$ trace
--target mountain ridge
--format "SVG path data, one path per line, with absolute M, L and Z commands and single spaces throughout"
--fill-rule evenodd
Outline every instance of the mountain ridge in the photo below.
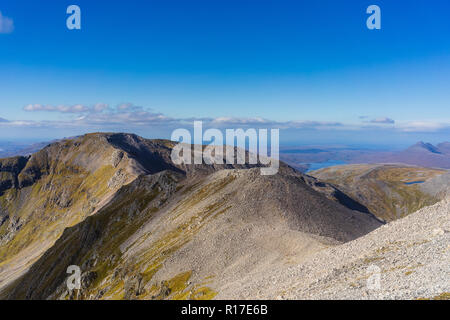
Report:
M 78 250 L 67 250 L 74 254 L 68 257 L 67 264 L 76 262 L 88 267 L 83 273 L 85 289 L 91 294 L 83 297 L 114 296 L 117 290 L 123 297 L 146 298 L 158 297 L 173 298 L 175 294 L 163 294 L 167 286 L 160 283 L 150 282 L 154 277 L 166 282 L 181 272 L 180 260 L 190 265 L 206 252 L 221 257 L 216 248 L 228 248 L 229 255 L 236 258 L 235 264 L 230 260 L 221 267 L 226 275 L 228 270 L 255 268 L 268 257 L 278 262 L 280 253 L 266 239 L 276 235 L 285 241 L 275 240 L 292 256 L 292 248 L 300 246 L 306 254 L 309 250 L 305 243 L 317 249 L 324 245 L 355 239 L 382 224 L 370 214 L 351 210 L 337 201 L 336 194 L 343 201 L 351 201 L 335 188 L 304 175 L 281 163 L 279 175 L 262 177 L 257 167 L 245 165 L 202 165 L 174 166 L 170 160 L 170 151 L 175 143 L 164 140 L 147 140 L 132 134 L 96 133 L 51 144 L 30 157 L 18 176 L 19 187 L 7 190 L 0 198 L 0 206 L 9 216 L 0 229 L 3 245 L 0 252 L 0 288 L 4 288 L 10 298 L 23 298 L 74 297 L 64 291 L 65 264 L 55 268 L 65 255 L 60 249 L 67 244 L 77 247 L 78 239 L 87 239 L 82 248 L 92 248 L 96 242 L 99 250 L 86 252 L 87 258 L 75 254 Z M 146 265 L 135 264 L 127 258 L 116 261 L 111 252 L 105 252 L 99 243 L 110 242 L 118 258 L 126 254 L 125 243 L 134 236 L 144 247 L 130 247 L 143 253 L 134 258 L 142 258 L 160 248 L 165 250 L 146 259 Z M 218 245 L 211 247 L 199 240 L 201 233 L 199 227 L 210 231 Z M 189 269 L 198 287 L 202 282 L 199 275 L 206 272 L 200 264 L 194 269 Z M 128 286 L 135 286 L 136 278 L 147 285 L 145 293 L 137 294 Z M 123 277 L 113 278 L 120 268 L 131 268 L 140 265 L 142 269 L 123 273 Z M 260 258 L 253 257 L 245 242 L 260 248 Z M 228 218 L 243 229 L 257 230 L 238 233 L 228 225 Z M 223 238 L 222 233 L 242 239 L 236 243 Z M 239 258 L 239 249 L 250 255 L 247 260 Z M 144 224 L 153 231 L 139 236 Z M 274 230 L 266 227 L 268 219 L 273 219 Z M 154 224 L 152 219 L 162 219 L 165 223 Z M 159 255 L 165 256 L 164 252 L 171 253 L 162 262 Z M 186 248 L 190 248 L 184 256 L 179 254 Z M 112 265 L 105 266 L 102 261 L 111 261 Z M 134 223 L 132 217 L 138 217 L 139 224 Z M 31 196 L 32 205 L 24 200 Z M 190 219 L 198 220 L 198 228 Z M 147 262 L 154 261 L 154 270 Z M 56 265 L 46 268 L 52 260 Z M 220 259 L 210 262 L 216 265 Z M 6 283 L 3 275 L 9 275 Z M 258 228 L 249 228 L 256 223 Z M 178 268 L 179 273 L 172 274 Z

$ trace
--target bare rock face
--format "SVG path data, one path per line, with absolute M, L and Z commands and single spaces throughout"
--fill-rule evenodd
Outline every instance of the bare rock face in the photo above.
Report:
M 3 234 L 0 237 L 0 245 L 2 245 L 6 244 L 13 239 L 23 226 L 23 223 L 20 218 L 16 217 L 9 218 L 11 217 L 7 216 L 6 216 L 2 219 L 2 223 L 0 223 L 0 226 L 4 225 L 5 227 Z
M 2 215 L 0 222 L 0 228 L 9 218 L 9 216 L 7 215 L 3 216 Z
M 123 169 L 119 169 L 111 178 L 108 182 L 108 187 L 113 189 L 121 186 L 124 185 L 127 179 L 127 175 L 124 171 Z
M 124 156 L 124 153 L 122 151 L 118 150 L 116 150 L 111 156 L 111 160 L 110 160 L 113 167 L 117 167 Z
M 13 187 L 18 187 L 18 176 L 21 171 L 25 166 L 28 160 L 26 157 L 13 157 L 15 158 L 0 159 L 0 196 L 5 191 Z

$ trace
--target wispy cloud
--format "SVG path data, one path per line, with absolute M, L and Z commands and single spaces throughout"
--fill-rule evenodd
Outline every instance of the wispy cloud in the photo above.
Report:
M 365 123 L 376 124 L 382 124 L 380 125 L 389 124 L 395 124 L 395 120 L 392 119 L 388 117 L 381 117 L 372 119 L 371 120 L 369 116 L 364 115 L 357 117 Z
M 211 120 L 213 121 L 211 122 L 222 125 L 224 124 L 245 125 L 264 124 L 268 124 L 272 122 L 270 121 L 259 117 L 251 118 L 246 118 L 226 117 L 219 117 Z
M 12 19 L 7 17 L 3 15 L 1 11 L 0 12 L 0 34 L 5 34 L 12 33 L 14 29 L 14 23 Z
M 265 119 L 260 117 L 250 118 L 222 117 L 219 117 L 207 121 L 211 126 L 230 127 L 242 126 L 245 127 L 262 127 L 273 128 L 273 127 L 285 129 L 292 128 L 308 128 L 341 127 L 344 125 L 339 122 L 311 121 L 276 121 Z
M 397 122 L 390 118 L 384 117 L 366 120 L 361 123 L 348 123 L 329 121 L 301 120 L 276 121 L 259 117 L 207 117 L 175 118 L 153 110 L 130 103 L 123 103 L 113 107 L 105 103 L 98 103 L 93 105 L 85 105 L 81 104 L 52 106 L 54 105 L 30 104 L 22 108 L 28 112 L 58 112 L 66 115 L 66 119 L 41 121 L 19 120 L 7 120 L 0 117 L 0 127 L 70 128 L 82 128 L 86 131 L 99 130 L 134 130 L 147 127 L 168 129 L 192 127 L 193 121 L 202 121 L 205 128 L 217 128 L 221 129 L 232 128 L 274 128 L 296 130 L 338 130 L 342 131 L 387 130 L 394 132 L 445 132 L 450 131 L 450 122 L 417 121 Z
M 408 122 L 402 123 L 398 125 L 399 130 L 406 132 L 429 132 L 446 131 L 450 131 L 450 123 L 433 121 L 412 121 Z
M 24 106 L 23 110 L 29 112 L 39 112 L 43 111 L 50 112 L 73 113 L 81 113 L 91 111 L 91 108 L 80 104 L 70 106 L 64 105 L 53 106 L 51 105 L 31 104 Z
M 387 117 L 382 117 L 380 118 L 373 119 L 369 122 L 371 123 L 382 124 L 394 124 L 395 122 L 394 120 Z
M 95 112 L 103 112 L 103 111 L 108 109 L 110 105 L 102 103 L 98 103 L 94 105 L 92 109 Z
M 69 105 L 59 105 L 55 106 L 51 105 L 33 104 L 29 104 L 23 107 L 23 110 L 29 112 L 49 112 L 72 113 L 76 114 L 89 113 L 99 113 L 109 109 L 109 105 L 102 103 L 97 103 L 97 104 L 90 106 L 85 105 L 81 104 Z
M 117 105 L 115 108 L 110 108 L 109 104 L 102 103 L 98 103 L 94 105 L 74 104 L 76 105 L 53 105 L 33 104 L 29 104 L 23 107 L 23 110 L 29 112 L 50 112 L 71 113 L 82 114 L 91 113 L 114 112 L 121 113 L 132 112 L 136 112 L 145 110 L 145 107 L 137 106 L 131 103 L 125 103 Z
M 131 103 L 126 103 L 120 104 L 113 108 L 104 103 L 98 103 L 94 105 L 85 105 L 81 104 L 69 105 L 60 105 L 56 106 L 52 105 L 34 104 L 26 105 L 23 110 L 29 112 L 56 112 L 66 114 L 73 114 L 77 117 L 58 122 L 50 121 L 28 122 L 34 126 L 46 125 L 81 126 L 91 126 L 104 127 L 122 125 L 137 126 L 161 124 L 166 124 L 170 122 L 175 122 L 175 120 L 160 113 L 154 112 L 150 109 L 135 105 Z

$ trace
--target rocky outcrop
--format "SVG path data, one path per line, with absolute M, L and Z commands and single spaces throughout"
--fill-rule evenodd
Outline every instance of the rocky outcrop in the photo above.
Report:
M 13 157 L 15 158 L 0 159 L 0 196 L 7 190 L 11 188 L 18 188 L 19 186 L 18 176 L 25 166 L 29 158 L 23 157 Z

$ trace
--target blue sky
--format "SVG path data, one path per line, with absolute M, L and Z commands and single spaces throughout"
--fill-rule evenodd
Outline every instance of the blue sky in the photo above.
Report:
M 446 140 L 450 131 L 450 26 L 448 1 L 378 1 L 354 1 L 212 0 L 108 1 L 104 0 L 48 1 L 4 0 L 0 4 L 0 116 L 0 135 L 5 139 L 35 138 L 40 139 L 55 138 L 92 131 L 132 131 L 150 137 L 168 137 L 173 127 L 188 126 L 192 119 L 203 119 L 211 126 L 236 126 L 279 127 L 283 129 L 282 140 L 303 143 L 307 142 L 405 144 L 419 140 L 435 142 Z M 66 8 L 72 4 L 80 5 L 82 15 L 82 30 L 67 30 L 66 25 Z M 375 3 L 381 8 L 382 30 L 367 30 L 366 25 L 366 7 Z

